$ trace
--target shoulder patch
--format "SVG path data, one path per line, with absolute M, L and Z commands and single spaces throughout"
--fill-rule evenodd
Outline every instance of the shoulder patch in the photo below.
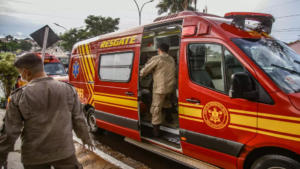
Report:
M 28 85 L 24 85 L 24 86 L 17 88 L 11 92 L 11 96 L 17 93 L 18 92 L 23 90 L 23 88 L 24 88 Z

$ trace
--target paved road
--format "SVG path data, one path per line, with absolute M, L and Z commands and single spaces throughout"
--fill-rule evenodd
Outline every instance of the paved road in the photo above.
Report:
M 13 152 L 9 153 L 8 160 L 8 169 L 19 169 L 23 168 L 23 165 L 21 163 L 21 158 L 20 149 L 21 143 L 20 139 L 18 139 L 15 144 L 15 152 Z M 2 120 L 5 114 L 5 109 L 0 108 L 0 126 L 1 126 L 3 122 Z

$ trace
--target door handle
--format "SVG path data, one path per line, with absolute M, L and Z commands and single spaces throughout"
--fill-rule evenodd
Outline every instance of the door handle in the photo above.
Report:
M 94 84 L 94 81 L 88 81 L 89 84 Z
M 196 103 L 201 103 L 200 100 L 196 99 L 186 99 L 187 102 Z
M 134 96 L 134 93 L 130 92 L 125 92 L 126 95 L 130 96 Z

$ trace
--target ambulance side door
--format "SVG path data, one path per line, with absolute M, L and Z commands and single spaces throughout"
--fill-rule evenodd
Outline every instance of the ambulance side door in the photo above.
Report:
M 186 154 L 225 168 L 233 168 L 236 164 L 236 160 L 243 146 L 252 138 L 256 135 L 257 121 L 257 113 L 258 103 L 244 99 L 231 99 L 228 95 L 231 83 L 231 75 L 240 72 L 245 72 L 246 69 L 237 58 L 238 54 L 225 42 L 221 40 L 206 40 L 198 39 L 194 42 L 183 41 L 182 47 L 184 52 L 181 56 L 186 56 L 180 58 L 182 63 L 180 68 L 179 83 L 179 105 L 181 110 L 180 117 L 180 121 L 182 122 L 181 137 L 185 137 L 186 141 L 182 141 L 183 152 Z
M 125 136 L 139 140 L 140 140 L 139 130 L 138 115 L 137 87 L 139 55 L 139 46 L 137 47 L 127 47 L 123 49 L 106 51 L 102 51 L 96 60 L 97 67 L 96 72 L 94 90 L 94 95 L 95 115 L 97 119 L 97 125 L 100 127 Z

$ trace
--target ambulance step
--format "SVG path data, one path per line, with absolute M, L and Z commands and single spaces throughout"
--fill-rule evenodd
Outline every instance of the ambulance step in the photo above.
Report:
M 178 153 L 162 147 L 146 142 L 140 142 L 130 138 L 126 137 L 125 140 L 127 142 L 142 148 L 152 152 L 160 155 L 165 156 L 175 161 L 177 161 L 185 164 L 194 168 L 205 169 L 218 169 L 218 167 L 212 165 L 195 159 L 185 155 Z

